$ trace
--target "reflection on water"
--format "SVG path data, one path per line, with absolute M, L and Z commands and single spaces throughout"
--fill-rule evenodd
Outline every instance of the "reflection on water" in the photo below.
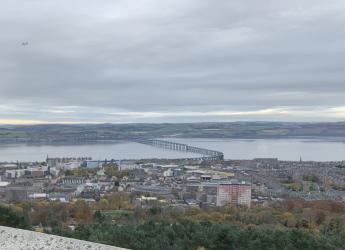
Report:
M 345 143 L 338 141 L 314 139 L 260 139 L 256 140 L 250 139 L 177 139 L 169 139 L 170 140 L 195 146 L 224 152 L 226 159 L 250 159 L 258 157 L 277 157 L 283 160 L 299 160 L 301 156 L 303 160 L 327 161 L 334 160 L 345 160 Z M 166 150 L 132 142 L 116 141 L 110 142 L 96 142 L 85 144 L 71 144 L 67 145 L 59 144 L 42 145 L 36 144 L 12 144 L 0 145 L 0 161 L 41 161 L 45 159 L 48 154 L 51 157 L 69 157 L 90 156 L 95 159 L 129 159 L 152 158 L 170 158 L 193 157 L 198 156 L 193 154 Z
M 329 139 L 307 139 L 302 139 L 224 139 L 214 140 L 216 139 L 173 139 L 175 142 L 186 143 L 200 147 L 206 148 L 210 148 L 213 150 L 218 150 L 223 152 L 226 159 L 250 159 L 262 157 L 276 157 L 282 160 L 299 160 L 301 156 L 303 160 L 326 161 L 338 161 L 345 160 L 345 144 L 343 140 Z
M 46 144 L 42 145 L 36 144 L 16 144 L 0 145 L 0 161 L 43 161 L 47 156 L 52 157 L 76 157 L 89 156 L 95 159 L 131 159 L 154 158 L 172 158 L 195 157 L 199 156 L 194 154 L 167 150 L 156 148 L 146 145 L 133 142 L 116 141 L 112 142 L 105 142 L 81 144 L 70 144 L 66 145 L 62 144 Z

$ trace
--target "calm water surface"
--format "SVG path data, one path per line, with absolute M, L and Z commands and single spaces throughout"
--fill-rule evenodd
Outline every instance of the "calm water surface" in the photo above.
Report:
M 336 160 L 345 160 L 345 143 L 340 141 L 304 139 L 258 139 L 254 140 L 240 139 L 174 139 L 169 140 L 196 146 L 224 152 L 226 159 L 250 159 L 258 157 L 276 157 L 282 160 L 299 160 L 301 156 L 303 160 L 327 161 Z M 192 157 L 197 156 L 193 154 L 177 152 L 156 148 L 133 142 L 115 142 L 113 143 L 101 143 L 82 145 L 34 145 L 20 144 L 0 145 L 0 161 L 41 161 L 45 159 L 48 154 L 51 157 L 67 157 L 90 156 L 94 159 L 129 159 L 152 158 L 169 158 Z
M 228 159 L 250 159 L 264 157 L 271 157 L 278 158 L 281 160 L 299 160 L 301 156 L 303 160 L 324 161 L 336 161 L 345 160 L 345 141 L 338 141 L 323 139 L 324 140 L 316 139 L 257 139 L 253 140 L 249 139 L 226 139 L 222 140 L 206 139 L 174 139 L 175 142 L 188 143 L 200 147 L 204 147 L 224 152 L 225 158 Z

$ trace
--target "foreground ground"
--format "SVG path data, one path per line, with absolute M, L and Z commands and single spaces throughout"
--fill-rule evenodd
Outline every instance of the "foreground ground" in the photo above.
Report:
M 15 249 L 20 250 L 63 250 L 67 249 L 74 250 L 118 250 L 125 249 L 106 245 L 94 243 L 62 237 L 58 236 L 39 233 L 31 231 L 18 229 L 7 227 L 0 226 L 0 234 L 1 250 L 11 250 Z

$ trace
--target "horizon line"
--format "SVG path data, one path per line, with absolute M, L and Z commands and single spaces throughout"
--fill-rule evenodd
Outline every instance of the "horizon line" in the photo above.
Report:
M 215 124 L 230 123 L 302 123 L 307 123 L 311 124 L 322 123 L 345 123 L 345 119 L 344 121 L 290 121 L 266 120 L 246 120 L 224 121 L 206 121 L 184 122 L 160 122 L 162 121 L 156 122 L 102 122 L 83 122 L 79 121 L 73 122 L 68 122 L 64 121 L 58 122 L 38 121 L 32 120 L 10 120 L 13 122 L 2 122 L 0 119 L 0 126 L 28 126 L 51 125 L 104 125 L 108 124 L 110 125 L 133 124 L 202 124 L 211 123 Z

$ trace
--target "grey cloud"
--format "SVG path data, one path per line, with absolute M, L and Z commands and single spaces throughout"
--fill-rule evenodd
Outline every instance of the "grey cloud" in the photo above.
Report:
M 0 35 L 0 116 L 6 119 L 30 119 L 50 122 L 65 121 L 87 122 L 178 121 L 262 119 L 285 120 L 335 120 L 344 119 L 345 115 L 328 116 L 328 108 L 345 106 L 343 99 L 345 92 L 345 52 L 344 15 L 345 5 L 343 1 L 299 0 L 286 1 L 280 0 L 248 1 L 173 0 L 159 1 L 155 0 L 131 1 L 80 1 L 4 0 L 0 9 L 0 24 L 2 28 Z M 251 111 L 281 107 L 307 111 L 297 114 L 257 113 L 226 115 L 197 116 L 198 112 L 237 111 Z M 75 106 L 73 112 L 59 112 L 61 106 Z M 161 116 L 140 115 L 140 113 L 161 112 Z M 196 115 L 177 115 L 182 111 L 195 112 Z M 16 109 L 1 109 L 1 105 L 8 105 Z M 22 41 L 29 41 L 29 46 L 21 46 Z M 177 112 L 174 116 L 163 113 Z

